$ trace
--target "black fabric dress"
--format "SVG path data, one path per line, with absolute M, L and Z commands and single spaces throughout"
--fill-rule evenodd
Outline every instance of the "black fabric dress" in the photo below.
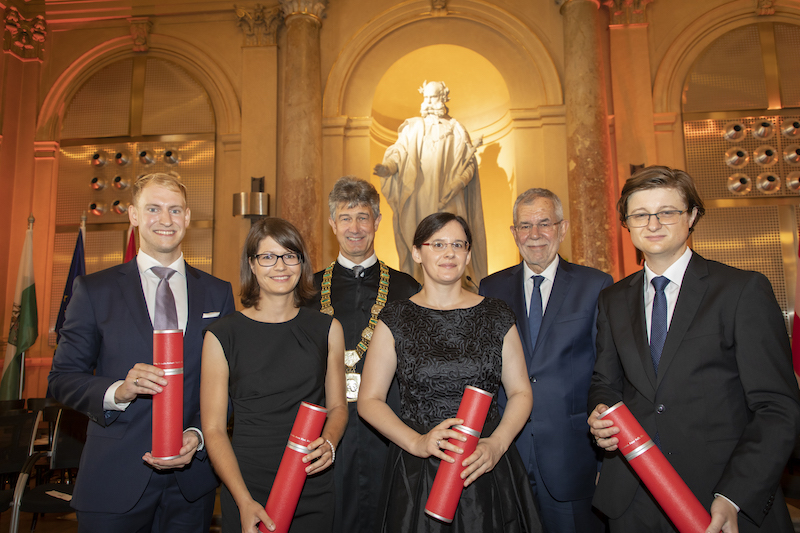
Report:
M 232 444 L 244 481 L 253 498 L 262 505 L 266 503 L 296 416 L 302 401 L 325 406 L 324 388 L 328 350 L 328 334 L 332 320 L 329 316 L 301 307 L 296 317 L 285 323 L 265 323 L 252 320 L 238 312 L 218 320 L 208 328 L 219 340 L 229 364 L 229 394 L 233 405 L 234 425 Z M 334 491 L 332 470 L 326 470 L 307 478 L 290 529 L 291 533 L 331 531 L 333 517 Z M 238 507 L 224 484 L 220 494 L 223 533 L 239 533 L 241 529 Z
M 388 445 L 388 441 L 358 415 L 355 402 L 349 402 L 348 406 L 349 416 L 346 430 L 336 450 L 336 462 L 333 466 L 336 498 L 333 533 L 372 533 L 376 530 L 374 525 Z M 355 277 L 352 270 L 346 268 L 337 262 L 334 266 L 331 279 L 331 304 L 334 310 L 334 316 L 343 326 L 346 350 L 355 350 L 361 339 L 362 332 L 368 325 L 372 308 L 376 302 L 380 278 L 380 267 L 378 262 L 362 271 L 361 277 Z M 406 299 L 419 291 L 419 283 L 412 277 L 389 267 L 389 284 L 387 301 Z M 396 380 L 392 381 L 387 401 L 392 409 L 399 413 L 399 396 Z M 315 310 L 321 309 L 320 293 L 306 305 Z M 315 274 L 315 288 L 320 291 L 324 270 Z M 354 366 L 357 372 L 362 373 L 365 356 Z
M 504 337 L 516 320 L 510 308 L 501 300 L 486 298 L 476 306 L 464 309 L 435 310 L 419 306 L 410 301 L 393 302 L 385 307 L 380 317 L 393 334 L 397 356 L 396 376 L 399 382 L 402 420 L 418 432 L 425 433 L 445 419 L 455 417 L 466 385 L 472 385 L 495 394 L 481 435 L 488 438 L 500 422 L 496 396 L 501 383 L 502 351 Z M 408 453 L 393 444 L 389 451 L 378 519 L 379 531 L 403 533 L 452 532 L 476 533 L 501 532 L 507 533 L 540 532 L 541 528 L 527 474 L 516 447 L 512 445 L 491 472 L 484 474 L 463 491 L 453 522 L 449 525 L 426 515 L 424 509 L 440 460 L 433 457 L 422 459 Z

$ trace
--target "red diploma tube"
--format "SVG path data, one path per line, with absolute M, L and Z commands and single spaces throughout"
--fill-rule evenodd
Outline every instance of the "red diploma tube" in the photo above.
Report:
M 451 427 L 468 437 L 465 443 L 455 439 L 448 439 L 450 443 L 463 449 L 463 454 L 457 454 L 449 450 L 444 452 L 455 459 L 454 464 L 444 461 L 440 462 L 425 508 L 425 513 L 432 517 L 447 523 L 452 522 L 464 487 L 464 481 L 460 476 L 464 469 L 462 462 L 474 452 L 477 446 L 490 405 L 493 394 L 472 386 L 466 386 L 456 417 L 464 420 L 463 424 Z
M 610 419 L 621 430 L 616 436 L 619 440 L 618 448 L 680 533 L 704 533 L 711 520 L 710 515 L 698 500 L 629 410 L 623 402 L 619 402 L 597 417 Z
M 165 371 L 165 378 L 168 382 L 162 392 L 152 396 L 152 456 L 161 459 L 172 459 L 179 456 L 183 438 L 183 330 L 155 330 L 153 336 L 153 365 Z
M 320 437 L 328 409 L 302 401 L 294 423 L 265 508 L 268 515 L 274 521 L 276 528 L 274 533 L 288 533 L 307 475 L 305 471 L 306 464 L 301 459 L 311 451 L 306 446 Z M 264 523 L 259 523 L 259 532 L 268 533 Z

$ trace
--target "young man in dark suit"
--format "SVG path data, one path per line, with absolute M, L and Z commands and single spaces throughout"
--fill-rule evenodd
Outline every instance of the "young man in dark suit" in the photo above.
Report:
M 186 264 L 180 247 L 191 218 L 184 184 L 172 174 L 150 174 L 139 179 L 133 186 L 133 200 L 128 212 L 132 224 L 139 228 L 140 248 L 136 260 L 76 279 L 49 379 L 50 390 L 59 401 L 88 415 L 90 420 L 72 504 L 76 510 L 81 533 L 129 532 L 192 533 L 209 530 L 217 481 L 203 448 L 199 407 L 202 330 L 217 318 L 235 311 L 231 285 Z M 184 424 L 183 446 L 178 457 L 166 460 L 151 456 L 152 396 L 162 392 L 167 383 L 163 371 L 152 365 L 153 331 L 168 314 L 169 323 L 184 331 Z M 168 286 L 173 303 L 166 306 L 163 296 Z
M 610 452 L 618 449 L 617 426 L 597 416 L 619 400 L 624 402 L 713 518 L 705 531 L 790 533 L 794 530 L 779 485 L 781 474 L 795 444 L 800 420 L 797 383 L 792 372 L 791 352 L 782 315 L 768 280 L 760 273 L 743 271 L 703 258 L 687 247 L 686 240 L 705 211 L 690 175 L 665 167 L 650 167 L 638 171 L 625 183 L 618 206 L 621 221 L 645 259 L 644 269 L 617 283 L 600 294 L 597 339 L 598 355 L 589 395 L 589 424 L 599 446 Z M 611 531 L 644 533 L 676 531 L 620 454 L 606 454 L 593 504 L 610 518 Z
M 598 466 L 598 456 L 584 422 L 588 387 L 595 361 L 595 328 L 598 293 L 613 282 L 611 276 L 595 269 L 570 263 L 559 257 L 558 250 L 567 233 L 569 222 L 564 220 L 562 204 L 557 196 L 547 189 L 531 189 L 518 196 L 514 206 L 514 224 L 510 229 L 523 259 L 521 263 L 487 277 L 480 284 L 480 294 L 502 299 L 511 306 L 517 317 L 517 326 L 522 342 L 534 398 L 532 415 L 515 442 L 526 467 L 539 508 L 544 531 L 548 533 L 589 533 L 602 530 L 602 524 L 593 512 L 591 504 Z M 502 406 L 506 398 L 501 390 L 499 400 Z

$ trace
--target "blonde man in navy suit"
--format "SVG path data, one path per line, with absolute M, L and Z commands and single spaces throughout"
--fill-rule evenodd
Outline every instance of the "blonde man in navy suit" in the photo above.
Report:
M 617 450 L 619 428 L 597 415 L 623 400 L 702 504 L 710 511 L 711 524 L 702 524 L 708 533 L 764 532 L 787 533 L 794 531 L 779 485 L 782 472 L 794 446 L 800 425 L 798 387 L 792 370 L 791 351 L 782 314 L 767 278 L 759 273 L 740 270 L 702 257 L 687 247 L 687 239 L 705 210 L 691 177 L 683 171 L 655 165 L 638 171 L 624 185 L 618 205 L 619 216 L 635 247 L 644 254 L 645 267 L 600 294 L 597 343 L 598 355 L 589 395 L 589 424 L 599 446 L 610 452 Z M 593 504 L 610 518 L 611 533 L 672 533 L 675 529 L 619 453 L 606 455 Z
M 510 229 L 523 259 L 521 263 L 487 277 L 480 284 L 480 294 L 505 300 L 517 315 L 517 326 L 523 345 L 534 401 L 530 419 L 515 441 L 526 467 L 539 508 L 544 530 L 548 533 L 589 533 L 601 530 L 602 525 L 591 506 L 598 466 L 598 456 L 585 425 L 585 402 L 595 360 L 595 326 L 598 293 L 613 282 L 611 276 L 595 269 L 570 263 L 559 257 L 558 250 L 568 231 L 569 223 L 564 217 L 560 199 L 548 189 L 531 189 L 518 196 L 514 206 L 514 224 Z M 505 397 L 501 388 L 499 402 L 504 405 Z
M 203 329 L 218 318 L 235 311 L 231 285 L 186 264 L 180 248 L 192 215 L 186 204 L 186 188 L 179 178 L 170 174 L 150 174 L 139 179 L 133 186 L 133 200 L 129 210 L 130 222 L 139 229 L 140 247 L 136 260 L 76 279 L 49 379 L 50 390 L 59 401 L 86 414 L 90 419 L 72 503 L 77 512 L 79 532 L 84 533 L 193 533 L 209 531 L 217 482 L 203 446 L 199 413 L 199 391 Z M 179 457 L 167 461 L 151 457 L 152 396 L 161 392 L 167 383 L 163 371 L 152 365 L 152 340 L 157 287 L 160 279 L 152 268 L 168 267 L 174 270 L 167 282 L 174 296 L 178 325 L 184 332 L 184 435 Z

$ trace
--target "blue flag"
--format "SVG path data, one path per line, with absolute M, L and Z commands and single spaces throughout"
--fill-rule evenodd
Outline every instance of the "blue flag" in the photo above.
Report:
M 85 258 L 83 236 L 83 230 L 79 230 L 74 253 L 72 259 L 68 276 L 55 326 L 55 330 L 57 337 L 57 343 L 60 339 L 60 330 L 64 324 L 66 308 L 72 295 L 74 281 L 79 276 L 85 275 Z

